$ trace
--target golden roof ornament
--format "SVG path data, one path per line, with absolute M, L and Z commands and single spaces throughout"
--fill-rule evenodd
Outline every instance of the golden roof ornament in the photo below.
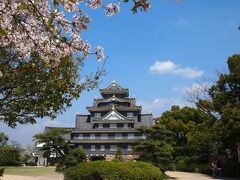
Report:
M 115 110 L 115 105 L 112 105 L 112 110 Z

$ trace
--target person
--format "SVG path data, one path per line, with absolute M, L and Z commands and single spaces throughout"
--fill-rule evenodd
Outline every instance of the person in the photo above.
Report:
M 217 160 L 216 163 L 216 172 L 217 178 L 222 178 L 222 168 L 220 160 Z
M 213 160 L 211 164 L 211 168 L 213 172 L 213 177 L 216 177 L 217 175 L 217 167 L 215 161 Z

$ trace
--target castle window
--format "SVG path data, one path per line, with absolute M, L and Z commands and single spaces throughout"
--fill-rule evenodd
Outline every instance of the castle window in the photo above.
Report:
M 90 139 L 95 139 L 95 134 L 90 134 Z
M 133 133 L 129 133 L 128 135 L 128 139 L 134 139 L 134 134 Z
M 91 145 L 91 151 L 95 151 L 95 145 Z
M 101 117 L 101 113 L 94 113 L 94 118 L 100 118 Z
M 100 151 L 105 151 L 105 145 L 101 145 L 100 147 Z
M 127 112 L 127 117 L 133 117 L 133 112 Z
M 83 134 L 79 134 L 78 140 L 79 139 L 83 139 Z
M 98 124 L 98 128 L 103 128 L 103 124 Z
M 115 124 L 110 124 L 110 128 L 117 128 L 117 125 Z
M 122 139 L 122 134 L 115 134 L 115 139 Z
M 101 139 L 108 139 L 108 134 L 101 134 Z
M 128 145 L 127 147 L 127 151 L 132 151 L 132 145 Z
M 117 151 L 117 145 L 110 145 L 110 151 Z
M 128 128 L 128 124 L 125 123 L 124 126 L 124 128 L 128 129 L 126 128 Z
M 74 139 L 78 139 L 79 138 L 79 134 L 74 134 Z

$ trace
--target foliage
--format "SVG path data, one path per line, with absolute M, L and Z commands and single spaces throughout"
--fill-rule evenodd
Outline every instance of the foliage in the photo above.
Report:
M 6 133 L 0 132 L 0 147 L 1 147 L 7 144 L 8 139 L 9 139 L 7 135 L 5 134 Z
M 212 120 L 207 120 L 207 121 L 196 125 L 192 130 L 188 132 L 186 136 L 188 145 L 188 149 L 191 155 L 197 156 L 198 158 L 199 163 L 206 163 L 209 161 L 209 157 L 214 154 L 218 154 L 219 153 L 219 149 L 222 145 L 222 143 L 218 141 L 216 134 L 216 133 L 213 128 L 212 129 L 213 124 Z
M 179 156 L 193 156 L 198 157 L 198 160 L 202 162 L 202 161 L 207 162 L 210 150 L 213 149 L 209 147 L 212 145 L 212 140 L 209 135 L 211 135 L 212 131 L 206 132 L 206 125 L 210 125 L 210 119 L 208 115 L 207 115 L 199 109 L 188 107 L 181 108 L 178 106 L 172 106 L 171 111 L 167 111 L 163 113 L 161 117 L 157 118 L 158 122 L 163 125 L 165 125 L 167 129 L 173 133 L 173 146 L 174 150 L 173 157 L 174 159 Z M 204 139 L 206 141 L 200 141 Z
M 11 127 L 17 126 L 17 123 L 23 124 L 28 123 L 35 123 L 37 118 L 46 116 L 51 118 L 55 118 L 57 114 L 63 112 L 67 107 L 71 106 L 71 102 L 74 98 L 78 98 L 80 94 L 83 90 L 89 90 L 97 86 L 97 82 L 100 75 L 99 72 L 93 76 L 91 76 L 84 78 L 79 76 L 78 74 L 84 64 L 75 62 L 72 57 L 63 57 L 57 68 L 52 68 L 38 60 L 39 56 L 32 54 L 30 59 L 19 60 L 16 55 L 12 55 L 10 51 L 0 47 L 0 69 L 3 73 L 2 77 L 0 77 L 0 118 Z M 80 78 L 83 79 L 81 83 L 79 82 Z
M 44 133 L 37 134 L 34 136 L 36 143 L 40 144 L 42 143 L 44 144 L 41 150 L 44 151 L 44 157 L 45 157 L 54 161 L 58 163 L 58 165 L 56 169 L 56 171 L 60 172 L 64 170 L 67 167 L 71 167 L 77 165 L 77 164 L 86 160 L 86 156 L 84 151 L 80 148 L 71 149 L 69 146 L 69 142 L 66 141 L 64 137 L 69 135 L 69 130 L 62 128 L 48 128 L 50 129 L 46 129 Z M 54 157 L 50 156 L 54 155 Z
M 121 148 L 118 147 L 115 155 L 114 160 L 121 161 L 123 160 L 122 156 L 122 152 Z
M 74 148 L 76 149 L 71 149 L 69 154 L 66 157 L 64 161 L 64 164 L 66 168 L 76 166 L 78 163 L 83 162 L 86 160 L 86 155 L 83 149 L 81 148 Z
M 235 161 L 231 159 L 228 159 L 228 160 L 224 162 L 224 166 L 223 171 L 224 176 L 231 177 L 240 177 L 240 170 L 239 172 L 240 167 L 240 163 Z
M 105 161 L 92 161 L 94 162 L 90 162 L 80 163 L 78 166 L 67 169 L 64 173 L 64 179 L 67 180 L 72 180 L 93 179 L 100 179 L 98 180 L 105 179 L 124 180 L 131 179 L 148 180 L 162 179 L 162 174 L 160 170 L 156 167 L 150 164 L 142 162 L 133 162 Z
M 5 169 L 6 168 L 2 167 L 0 169 L 0 177 L 4 175 L 3 174 Z
M 187 107 L 181 108 L 175 105 L 170 110 L 163 113 L 161 117 L 157 118 L 156 121 L 157 125 L 156 125 L 151 128 L 141 127 L 138 129 L 147 135 L 147 139 L 138 141 L 134 148 L 136 152 L 140 153 L 140 159 L 144 161 L 150 162 L 159 167 L 163 172 L 169 169 L 176 169 L 176 170 L 193 172 L 197 170 L 203 164 L 208 162 L 208 158 L 214 147 L 212 143 L 214 139 L 212 138 L 211 131 L 206 132 L 206 125 L 211 125 L 211 120 L 208 115 L 207 115 L 199 109 Z
M 135 152 L 139 154 L 139 159 L 146 162 L 149 162 L 160 168 L 164 173 L 166 170 L 171 168 L 173 148 L 172 147 L 172 133 L 165 128 L 165 126 L 161 125 L 156 125 L 152 127 L 144 129 L 143 133 L 147 133 L 147 139 L 137 141 L 133 147 L 134 151 Z M 143 131 L 143 128 L 138 129 Z
M 81 33 L 87 29 L 91 21 L 78 4 L 84 1 L 70 1 L 54 0 L 50 1 L 44 0 L 40 1 L 32 0 L 24 0 L 22 1 L 0 1 L 0 17 L 1 21 L 0 32 L 0 46 L 7 47 L 11 46 L 13 54 L 18 53 L 18 57 L 25 59 L 30 57 L 30 53 L 37 53 L 45 63 L 55 66 L 60 62 L 62 57 L 76 52 L 81 53 L 83 57 L 87 57 L 90 53 L 90 44 L 82 39 Z M 118 4 L 115 5 L 110 4 L 106 5 L 106 15 L 113 15 L 119 11 Z M 96 54 L 99 60 L 104 59 L 103 48 L 96 46 L 95 54 Z M 101 1 L 88 1 L 87 5 L 92 8 L 98 8 L 102 6 Z
M 192 172 L 196 172 L 197 171 L 199 167 L 199 163 L 197 162 L 196 158 L 187 156 L 180 156 L 176 157 L 174 161 L 175 166 L 175 170 L 180 171 Z
M 199 109 L 207 115 L 209 116 L 208 120 L 194 127 L 187 135 L 188 142 L 191 149 L 191 151 L 198 153 L 205 157 L 205 160 L 209 156 L 221 156 L 226 157 L 221 161 L 224 161 L 224 171 L 225 175 L 235 176 L 237 173 L 236 169 L 240 170 L 239 169 L 237 150 L 240 144 L 240 64 L 240 55 L 234 55 L 228 58 L 228 65 L 229 73 L 220 73 L 216 82 L 210 87 L 205 90 L 205 95 L 204 92 L 200 92 L 194 94 L 193 99 Z M 199 96 L 199 94 L 204 94 L 204 96 Z
M 207 163 L 209 164 L 203 164 L 199 165 L 198 170 L 198 172 L 205 174 L 212 175 L 212 169 L 211 164 Z
M 91 20 L 84 11 L 82 5 L 85 5 L 93 9 L 102 8 L 104 9 L 107 16 L 111 16 L 120 12 L 120 2 L 110 3 L 112 2 L 105 3 L 101 0 L 93 0 L 83 1 L 77 0 L 71 1 L 53 0 L 49 1 L 45 0 L 40 1 L 34 0 L 10 1 L 5 0 L 0 2 L 0 17 L 1 21 L 0 32 L 0 46 L 5 47 L 11 47 L 13 54 L 18 53 L 18 58 L 29 58 L 31 53 L 37 53 L 45 63 L 55 66 L 60 62 L 62 57 L 75 53 L 81 54 L 85 59 L 91 52 L 91 45 L 82 39 L 82 32 L 88 29 Z M 139 9 L 146 11 L 150 7 L 148 0 L 133 0 L 134 5 L 131 10 L 135 13 Z M 103 53 L 103 48 L 99 46 L 96 46 L 94 54 L 96 54 L 98 60 L 103 60 L 105 57 Z M 124 2 L 128 2 L 130 0 L 124 0 Z
M 10 146 L 6 146 L 8 145 L 5 146 L 0 148 L 0 166 L 14 166 L 19 165 L 20 159 L 20 150 L 18 148 L 14 148 Z
M 20 155 L 20 161 L 26 165 L 34 165 L 35 163 L 35 157 L 33 155 L 34 151 L 34 147 L 30 145 L 27 145 L 26 147 L 21 150 Z
M 234 55 L 228 58 L 228 65 L 229 73 L 224 74 L 220 74 L 216 83 L 209 88 L 208 93 L 209 99 L 197 99 L 197 106 L 212 117 L 215 121 L 212 127 L 218 139 L 218 142 L 223 144 L 219 149 L 226 152 L 227 149 L 229 149 L 231 158 L 237 160 L 237 151 L 236 151 L 238 144 L 240 141 L 240 64 L 240 55 Z
M 49 158 L 53 154 L 55 154 L 56 158 L 64 159 L 64 157 L 68 154 L 70 150 L 68 142 L 65 140 L 63 136 L 69 133 L 69 130 L 62 128 L 49 128 L 51 129 L 46 129 L 44 133 L 41 133 L 34 135 L 34 139 L 38 145 L 39 144 L 43 143 L 44 144 L 42 149 L 44 152 L 44 157 Z

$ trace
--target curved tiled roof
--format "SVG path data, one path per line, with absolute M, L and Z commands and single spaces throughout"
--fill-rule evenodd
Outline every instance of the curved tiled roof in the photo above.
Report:
M 129 92 L 128 89 L 123 88 L 114 81 L 106 88 L 102 89 L 99 90 L 101 94 L 101 95 L 108 94 L 123 94 L 127 96 L 129 96 Z
M 131 104 L 133 100 L 134 102 L 135 98 L 119 98 L 114 95 L 113 96 L 105 99 L 105 98 L 94 99 L 94 101 L 93 106 L 97 106 L 100 104 L 98 103 L 111 102 L 115 102 L 113 101 L 122 102 L 127 102 Z

